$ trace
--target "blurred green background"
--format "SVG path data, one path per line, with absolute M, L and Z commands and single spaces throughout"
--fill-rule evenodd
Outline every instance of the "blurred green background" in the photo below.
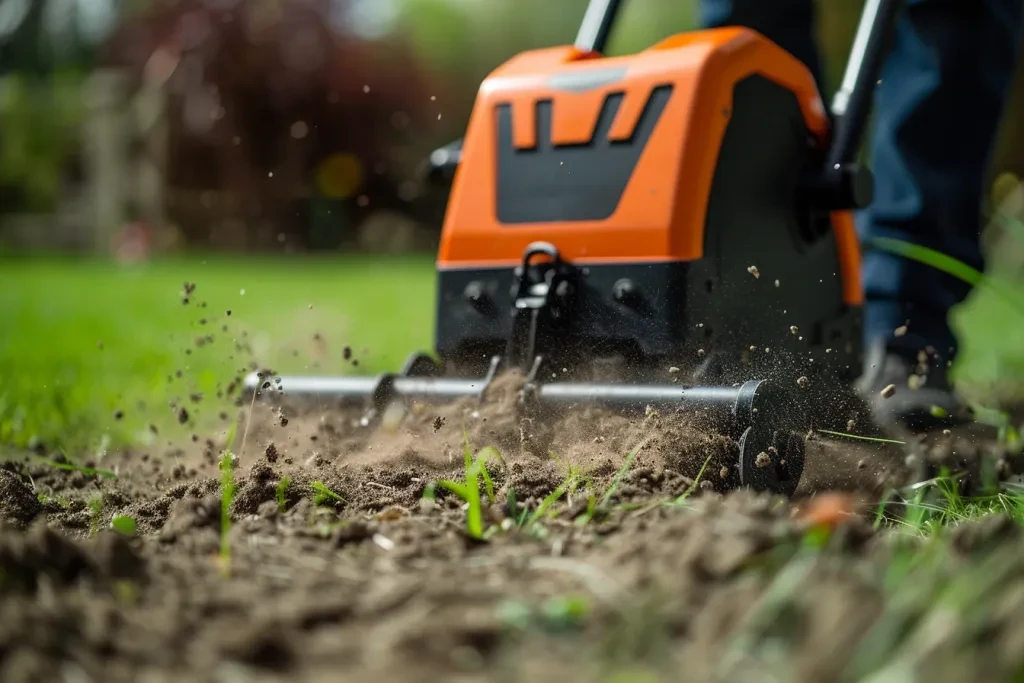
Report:
M 393 368 L 409 350 L 432 345 L 433 253 L 445 200 L 418 182 L 422 162 L 431 150 L 462 135 L 479 82 L 497 65 L 520 50 L 572 42 L 587 0 L 0 0 L 0 431 L 0 445 L 101 449 L 131 443 L 172 442 L 222 423 L 231 381 L 253 363 L 284 371 L 376 371 Z M 964 349 L 956 370 L 965 393 L 988 405 L 1007 406 L 1019 401 L 1024 370 L 1024 323 L 1013 304 L 981 289 L 955 314 Z M 1024 200 L 1017 174 L 1024 173 L 1024 137 L 1007 124 L 992 168 L 992 196 L 984 210 L 1007 219 L 985 234 L 992 259 L 988 276 L 1020 293 Z M 696 24 L 693 1 L 629 0 L 609 52 L 628 53 Z M 858 0 L 823 2 L 818 24 L 830 91 L 839 79 L 862 3 Z M 1009 121 L 1016 120 L 1022 88 L 1016 86 Z M 359 367 L 344 359 L 344 346 L 353 348 Z

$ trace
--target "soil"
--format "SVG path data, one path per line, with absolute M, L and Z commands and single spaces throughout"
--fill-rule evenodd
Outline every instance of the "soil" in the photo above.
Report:
M 871 573 L 892 546 L 868 521 L 880 492 L 929 462 L 972 461 L 980 447 L 972 436 L 943 435 L 905 448 L 814 436 L 808 441 L 807 468 L 794 499 L 723 489 L 738 446 L 679 414 L 648 413 L 631 418 L 583 409 L 555 419 L 524 418 L 517 410 L 517 379 L 509 376 L 495 385 L 482 405 L 467 401 L 388 413 L 367 425 L 361 412 L 264 405 L 245 406 L 231 459 L 222 433 L 165 453 L 123 453 L 93 465 L 116 471 L 116 477 L 57 469 L 37 456 L 10 459 L 0 470 L 0 680 L 7 681 L 453 681 L 716 681 L 765 680 L 786 653 L 786 681 L 836 682 L 883 610 L 886 589 Z M 435 482 L 464 480 L 467 440 L 473 453 L 493 445 L 503 458 L 487 460 L 495 502 L 484 496 L 483 522 L 495 531 L 484 541 L 468 535 L 462 501 Z M 1022 664 L 1020 623 L 995 617 L 976 645 L 971 677 L 998 681 Z M 779 566 L 805 567 L 795 560 L 810 529 L 824 518 L 836 525 L 827 550 L 797 578 L 800 589 L 778 604 Z M 1024 550 L 1015 525 L 966 525 L 956 545 L 966 556 L 995 536 Z M 541 523 L 515 525 L 520 509 L 535 510 L 555 491 L 562 493 Z M 933 680 L 964 680 L 962 671 L 942 657 L 925 666 Z M 222 509 L 225 463 L 236 488 L 229 509 Z M 617 478 L 630 452 L 637 453 L 623 477 Z

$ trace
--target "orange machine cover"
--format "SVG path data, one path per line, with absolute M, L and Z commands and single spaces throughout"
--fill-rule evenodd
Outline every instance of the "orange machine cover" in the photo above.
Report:
M 440 269 L 515 266 L 529 243 L 540 240 L 553 242 L 568 261 L 585 264 L 690 261 L 702 257 L 705 215 L 719 151 L 730 115 L 734 84 L 752 75 L 761 75 L 795 93 L 810 131 L 824 141 L 829 121 L 811 73 L 801 62 L 756 32 L 739 27 L 677 34 L 637 54 L 610 58 L 565 46 L 526 52 L 501 65 L 482 83 L 464 140 L 460 165 L 455 175 L 441 237 L 437 263 Z M 637 163 L 614 213 L 605 220 L 522 224 L 510 230 L 498 220 L 496 206 L 497 178 L 496 107 L 511 102 L 513 145 L 519 149 L 535 146 L 535 102 L 547 99 L 555 102 L 551 133 L 552 145 L 582 143 L 591 140 L 605 96 L 612 92 L 625 93 L 608 135 L 613 140 L 629 138 L 654 87 L 672 84 L 673 93 Z M 850 212 L 835 212 L 832 221 L 837 242 L 845 302 L 856 305 L 862 301 L 859 248 Z M 549 86 L 551 75 L 624 67 L 626 76 L 616 82 L 583 91 L 557 90 Z

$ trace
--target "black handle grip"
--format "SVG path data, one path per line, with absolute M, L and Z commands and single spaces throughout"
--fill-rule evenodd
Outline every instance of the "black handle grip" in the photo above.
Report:
M 838 170 L 839 166 L 852 163 L 856 161 L 872 107 L 876 88 L 883 65 L 888 53 L 896 24 L 906 0 L 866 0 L 840 87 L 834 96 L 831 108 L 834 120 L 832 140 L 825 169 Z

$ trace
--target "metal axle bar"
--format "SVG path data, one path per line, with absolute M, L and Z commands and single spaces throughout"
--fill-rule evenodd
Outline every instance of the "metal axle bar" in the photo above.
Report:
M 552 405 L 597 404 L 616 409 L 643 409 L 647 406 L 669 409 L 683 407 L 689 410 L 705 412 L 710 419 L 733 424 L 740 431 L 750 425 L 764 399 L 763 380 L 753 380 L 738 386 L 704 386 L 684 387 L 672 384 L 599 383 L 589 382 L 555 382 L 530 385 L 540 403 Z M 316 396 L 330 400 L 355 401 L 377 400 L 385 394 L 389 400 L 399 398 L 437 402 L 449 401 L 461 398 L 481 398 L 491 382 L 491 377 L 468 379 L 397 376 L 393 375 L 350 377 L 284 376 L 269 378 L 252 373 L 245 381 L 246 391 L 279 392 L 286 396 Z

